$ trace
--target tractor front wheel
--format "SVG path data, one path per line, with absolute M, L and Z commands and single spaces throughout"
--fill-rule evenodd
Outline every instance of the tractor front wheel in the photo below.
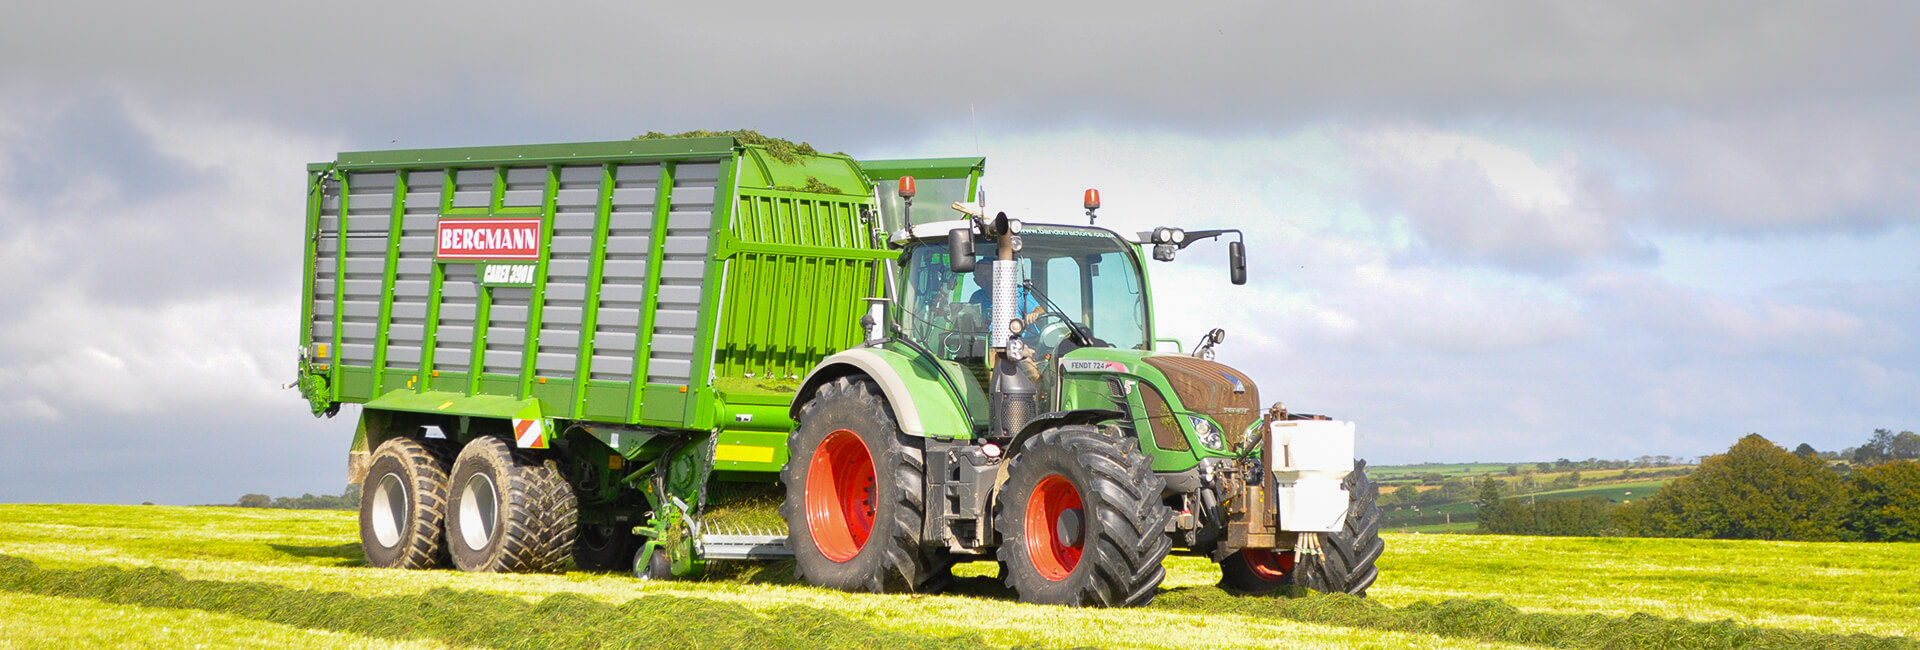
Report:
M 1377 561 L 1384 550 L 1384 543 L 1379 534 L 1384 515 L 1377 504 L 1379 487 L 1365 475 L 1365 461 L 1356 461 L 1354 470 L 1348 475 L 1343 484 L 1350 497 L 1349 509 L 1342 530 L 1321 535 L 1321 553 L 1298 556 L 1289 579 L 1292 583 L 1321 593 L 1346 593 L 1362 597 L 1378 577 Z
M 939 591 L 951 577 L 948 560 L 921 547 L 925 471 L 920 447 L 901 433 L 883 394 L 872 381 L 862 377 L 840 378 L 822 387 L 801 410 L 798 427 L 789 437 L 790 458 L 781 474 L 788 494 L 781 507 L 796 562 L 796 576 L 814 585 L 850 591 Z
M 998 555 L 1006 584 L 1017 592 L 1022 602 L 1076 606 L 1136 606 L 1150 603 L 1166 573 L 1162 563 L 1172 544 L 1165 532 L 1173 512 L 1159 500 L 1165 482 L 1152 471 L 1150 461 L 1131 440 L 1094 426 L 1072 425 L 1047 430 L 1026 441 L 1014 452 L 1004 487 L 996 499 L 995 527 L 1002 540 Z
M 1219 562 L 1222 573 L 1220 587 L 1233 591 L 1257 594 L 1270 593 L 1289 583 L 1290 575 L 1295 566 L 1294 555 L 1291 551 L 1247 548 L 1233 553 Z

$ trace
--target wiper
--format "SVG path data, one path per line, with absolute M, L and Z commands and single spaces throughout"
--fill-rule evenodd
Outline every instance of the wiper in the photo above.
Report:
M 1077 342 L 1086 347 L 1093 347 L 1094 345 L 1090 335 L 1083 326 L 1075 321 L 1062 309 L 1036 288 L 1032 282 L 1028 280 L 1022 282 L 1022 287 L 1040 298 L 1048 307 L 1051 312 L 1057 314 L 1067 322 L 1071 334 Z

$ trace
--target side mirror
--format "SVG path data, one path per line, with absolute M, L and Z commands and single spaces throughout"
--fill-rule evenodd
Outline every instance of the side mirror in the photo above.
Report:
M 1229 242 L 1230 272 L 1230 278 L 1233 285 L 1244 285 L 1246 281 L 1246 264 L 1244 244 L 1239 241 Z
M 950 270 L 956 274 L 972 273 L 975 269 L 974 248 L 971 230 L 967 228 L 956 228 L 949 231 L 949 240 Z

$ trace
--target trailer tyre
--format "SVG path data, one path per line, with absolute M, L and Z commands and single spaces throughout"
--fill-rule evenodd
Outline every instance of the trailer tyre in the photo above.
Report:
M 995 527 L 1002 540 L 998 555 L 1006 585 L 1017 591 L 1022 602 L 1076 606 L 1141 606 L 1152 601 L 1166 573 L 1163 564 L 1172 543 L 1165 531 L 1174 513 L 1159 500 L 1164 484 L 1135 442 L 1095 426 L 1073 425 L 1046 430 L 1024 443 L 1013 455 L 1004 487 L 996 498 Z
M 445 565 L 447 560 L 442 531 L 446 514 L 452 447 L 447 441 L 402 437 L 388 440 L 377 449 L 362 485 L 359 525 L 363 550 L 369 565 L 380 568 L 427 569 Z
M 795 552 L 795 576 L 817 586 L 852 591 L 939 591 L 950 581 L 951 560 L 921 547 L 925 471 L 921 448 L 901 432 L 881 390 L 866 377 L 842 377 L 827 384 L 801 409 L 798 427 L 789 436 L 790 457 L 781 474 L 788 495 L 779 509 L 788 526 L 789 544 Z
M 447 540 L 455 566 L 468 572 L 558 572 L 563 561 L 571 553 L 577 534 L 577 500 L 553 461 L 541 458 L 534 450 L 517 449 L 500 437 L 484 436 L 469 442 L 456 459 L 451 477 Z
M 1321 535 L 1322 554 L 1297 557 L 1291 579 L 1293 584 L 1324 593 L 1345 593 L 1362 597 L 1378 577 L 1377 561 L 1385 549 L 1379 533 L 1384 515 L 1377 504 L 1378 486 L 1365 475 L 1365 461 L 1355 461 L 1355 467 L 1343 483 L 1350 496 L 1350 505 L 1342 530 Z

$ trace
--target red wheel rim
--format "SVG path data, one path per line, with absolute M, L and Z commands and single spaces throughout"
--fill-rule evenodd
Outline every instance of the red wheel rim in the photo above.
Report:
M 1063 476 L 1055 474 L 1043 478 L 1030 495 L 1025 512 L 1024 527 L 1025 544 L 1032 563 L 1041 576 L 1050 581 L 1065 580 L 1078 565 L 1083 551 L 1087 525 L 1081 498 L 1073 484 Z
M 1294 556 L 1292 552 L 1275 552 L 1269 549 L 1246 548 L 1240 552 L 1242 559 L 1255 577 L 1265 581 L 1277 581 L 1285 578 L 1294 566 Z
M 806 519 L 815 546 L 829 559 L 836 562 L 847 562 L 859 553 L 868 539 L 875 519 L 875 474 L 873 461 L 863 441 L 852 430 L 840 429 L 829 434 L 815 450 L 809 465 L 805 497 Z

